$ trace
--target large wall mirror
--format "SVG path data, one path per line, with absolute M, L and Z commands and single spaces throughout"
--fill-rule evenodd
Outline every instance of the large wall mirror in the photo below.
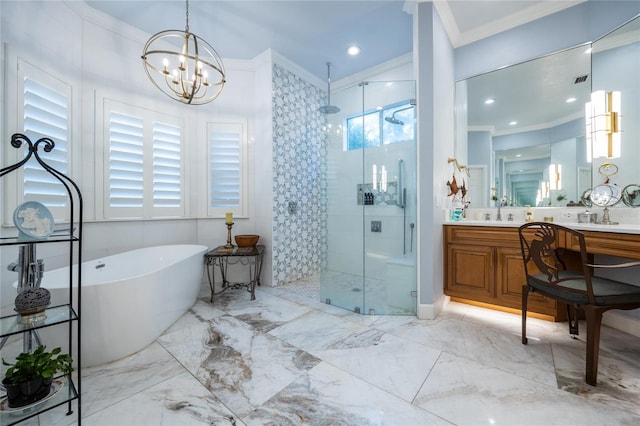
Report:
M 467 160 L 470 172 L 467 197 L 474 207 L 489 207 L 504 199 L 509 206 L 581 206 L 583 194 L 594 186 L 604 182 L 604 177 L 598 174 L 597 169 L 606 161 L 615 163 L 620 171 L 611 181 L 619 185 L 640 184 L 640 140 L 639 136 L 640 72 L 640 18 L 637 18 L 590 45 L 585 45 L 467 79 L 456 83 L 456 156 Z M 622 92 L 622 156 L 610 159 L 598 158 L 591 159 L 587 147 L 585 124 L 585 104 L 590 101 L 592 90 L 618 91 Z

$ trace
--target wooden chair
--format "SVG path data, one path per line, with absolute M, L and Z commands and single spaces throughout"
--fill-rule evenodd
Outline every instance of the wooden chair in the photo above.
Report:
M 586 355 L 586 383 L 595 386 L 597 381 L 597 375 L 601 322 L 603 313 L 612 309 L 630 310 L 640 308 L 640 284 L 634 285 L 592 275 L 594 270 L 600 268 L 620 268 L 640 265 L 640 262 L 631 262 L 612 265 L 598 265 L 590 263 L 583 233 L 557 224 L 540 222 L 533 222 L 520 226 L 519 234 L 526 278 L 526 282 L 522 289 L 522 343 L 527 344 L 526 330 L 527 302 L 529 292 L 536 292 L 567 305 L 570 333 L 578 334 L 578 310 L 582 311 L 586 320 L 587 332 Z M 579 245 L 579 253 L 564 248 L 569 240 Z M 576 262 L 576 255 L 580 256 Z

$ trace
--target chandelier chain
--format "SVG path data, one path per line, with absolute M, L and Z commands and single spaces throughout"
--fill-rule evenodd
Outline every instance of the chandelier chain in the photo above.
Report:
M 189 0 L 186 0 L 186 23 L 185 32 L 188 33 L 189 31 Z

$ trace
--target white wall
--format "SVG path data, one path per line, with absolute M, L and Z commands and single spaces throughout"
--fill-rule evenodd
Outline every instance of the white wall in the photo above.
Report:
M 263 159 L 270 149 L 270 96 L 266 102 L 256 102 L 270 92 L 270 66 L 265 66 L 264 57 L 251 61 L 224 59 L 228 82 L 219 98 L 211 104 L 200 106 L 182 105 L 169 99 L 151 84 L 144 73 L 140 57 L 143 46 L 149 36 L 96 11 L 82 2 L 0 2 L 2 52 L 4 65 L 2 76 L 9 75 L 4 71 L 15 65 L 15 58 L 19 56 L 72 84 L 74 92 L 72 143 L 79 161 L 72 165 L 71 177 L 79 183 L 83 195 L 85 211 L 84 260 L 155 244 L 196 243 L 214 247 L 225 243 L 227 233 L 222 218 L 199 220 L 197 213 L 206 204 L 206 187 L 205 122 L 231 116 L 242 117 L 248 122 L 250 186 L 248 217 L 236 219 L 233 234 L 256 233 L 264 236 L 263 242 L 269 243 L 271 225 L 262 208 L 269 200 L 268 187 L 270 168 L 256 161 L 256 152 Z M 185 134 L 188 176 L 186 186 L 190 201 L 187 206 L 189 218 L 174 220 L 120 221 L 101 222 L 100 203 L 96 196 L 96 188 L 100 182 L 96 180 L 95 171 L 102 161 L 98 142 L 102 136 L 103 128 L 99 114 L 102 96 L 133 103 L 158 111 L 174 111 L 183 117 L 187 126 Z M 7 112 L 2 118 L 2 158 L 6 162 L 7 140 L 17 129 L 14 104 L 16 98 L 14 81 L 4 81 L 2 103 Z M 17 257 L 16 246 L 1 248 L 0 255 L 2 299 L 0 304 L 6 306 L 12 304 L 15 293 L 9 284 L 17 278 L 17 274 L 6 270 L 6 265 Z M 63 263 L 66 257 L 50 244 L 38 249 L 38 257 L 45 258 L 46 269 L 51 269 Z M 256 209 L 253 194 L 259 190 L 260 209 Z M 263 284 L 271 284 L 270 274 L 263 274 Z M 6 236 L 16 231 L 4 228 Z M 267 259 L 265 269 L 271 265 Z
M 454 156 L 454 65 L 453 48 L 447 36 L 441 21 L 432 3 L 419 3 L 414 18 L 414 64 L 418 78 L 418 200 L 419 198 L 417 231 L 419 236 L 418 243 L 418 317 L 423 318 L 433 318 L 437 315 L 443 303 L 443 280 L 442 225 L 444 221 L 443 211 L 447 201 L 447 182 L 450 168 L 446 158 Z

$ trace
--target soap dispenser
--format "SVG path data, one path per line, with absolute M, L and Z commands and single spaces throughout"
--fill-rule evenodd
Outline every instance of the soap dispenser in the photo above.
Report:
M 527 211 L 526 209 L 525 216 L 525 222 L 530 223 L 528 222 L 533 222 L 534 220 L 530 205 L 526 205 Z

